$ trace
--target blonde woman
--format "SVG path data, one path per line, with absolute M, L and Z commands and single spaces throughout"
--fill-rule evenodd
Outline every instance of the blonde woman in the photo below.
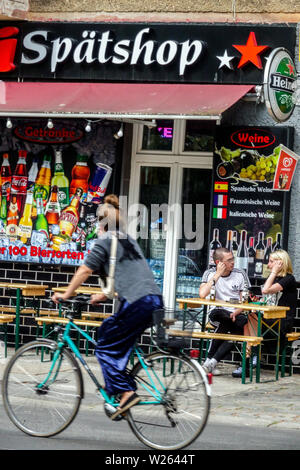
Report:
M 277 250 L 270 255 L 268 266 L 270 270 L 270 274 L 262 288 L 262 294 L 271 298 L 274 304 L 281 306 L 287 306 L 291 309 L 287 311 L 286 318 L 281 319 L 280 336 L 280 342 L 281 348 L 285 343 L 285 335 L 293 329 L 297 298 L 297 288 L 296 281 L 293 275 L 292 263 L 288 254 L 285 250 Z M 257 336 L 257 315 L 252 311 L 248 316 L 248 322 L 244 327 L 244 336 Z M 231 374 L 235 377 L 241 377 L 242 371 L 240 367 Z M 251 351 L 251 346 L 247 344 L 247 354 L 248 358 L 247 365 L 249 364 L 249 359 Z M 271 348 L 269 352 L 275 352 Z M 268 319 L 263 321 L 267 323 Z M 250 373 L 247 369 L 247 375 Z

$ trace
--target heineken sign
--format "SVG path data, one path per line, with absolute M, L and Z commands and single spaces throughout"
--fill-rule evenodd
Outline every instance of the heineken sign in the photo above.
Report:
M 264 79 L 264 91 L 266 106 L 271 117 L 278 122 L 286 121 L 292 115 L 295 105 L 293 98 L 296 90 L 296 69 L 292 57 L 286 49 L 282 48 L 276 48 L 270 55 L 267 60 Z

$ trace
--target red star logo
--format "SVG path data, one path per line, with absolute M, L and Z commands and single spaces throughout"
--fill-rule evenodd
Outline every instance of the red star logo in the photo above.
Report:
M 290 61 L 287 65 L 287 67 L 289 71 L 289 75 L 294 75 L 294 67 L 291 63 Z
M 256 37 L 254 32 L 250 32 L 246 45 L 233 45 L 233 47 L 237 49 L 242 55 L 238 67 L 239 69 L 249 62 L 252 62 L 257 68 L 262 69 L 261 59 L 258 55 L 270 46 L 258 46 L 257 44 Z

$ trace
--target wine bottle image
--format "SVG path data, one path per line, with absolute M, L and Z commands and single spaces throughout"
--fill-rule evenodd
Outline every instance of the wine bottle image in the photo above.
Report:
M 235 231 L 233 231 L 232 236 L 232 250 L 231 250 L 235 259 L 236 259 L 238 249 L 237 236 L 237 232 Z
M 269 276 L 270 272 L 269 267 L 268 269 L 269 258 L 272 251 L 272 237 L 268 237 L 267 239 L 267 243 L 264 255 L 263 266 L 263 277 L 266 278 Z
M 276 236 L 276 242 L 273 246 L 272 251 L 274 251 L 278 250 L 282 248 L 282 233 L 278 232 Z
M 247 238 L 247 233 L 246 229 L 241 231 L 240 244 L 237 253 L 235 266 L 239 269 L 245 270 L 247 273 L 248 267 L 248 259 Z
M 218 165 L 217 169 L 217 173 L 220 178 L 228 178 L 232 176 L 236 173 L 240 173 L 241 169 L 247 167 L 251 165 L 255 165 L 257 157 L 248 151 L 244 151 L 237 157 L 231 159 L 233 160 L 223 162 Z
M 255 258 L 254 239 L 255 241 L 254 237 L 250 237 L 249 239 L 248 258 L 248 276 L 250 277 L 254 277 L 255 267 Z
M 215 228 L 213 231 L 213 238 L 211 242 L 210 241 L 209 254 L 209 267 L 211 267 L 215 266 L 215 263 L 213 259 L 213 254 L 216 249 L 222 246 L 219 240 L 219 229 Z
M 255 277 L 262 277 L 263 273 L 263 264 L 265 248 L 264 241 L 264 232 L 259 232 L 258 237 L 258 242 L 255 248 Z
M 232 230 L 228 230 L 227 232 L 227 236 L 226 247 L 229 251 L 232 251 Z

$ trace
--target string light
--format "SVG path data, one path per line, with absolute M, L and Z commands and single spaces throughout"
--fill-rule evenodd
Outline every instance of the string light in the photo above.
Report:
M 7 118 L 7 120 L 6 127 L 10 129 L 12 128 L 12 122 L 10 118 Z
M 119 138 L 123 137 L 123 124 L 122 122 L 120 128 L 117 133 L 114 134 L 114 138 L 117 139 L 121 139 Z
M 50 119 L 48 119 L 47 127 L 50 129 L 52 129 L 54 126 L 53 121 Z
M 91 132 L 91 128 L 92 130 L 90 122 L 88 121 L 85 127 L 85 131 L 87 132 Z

